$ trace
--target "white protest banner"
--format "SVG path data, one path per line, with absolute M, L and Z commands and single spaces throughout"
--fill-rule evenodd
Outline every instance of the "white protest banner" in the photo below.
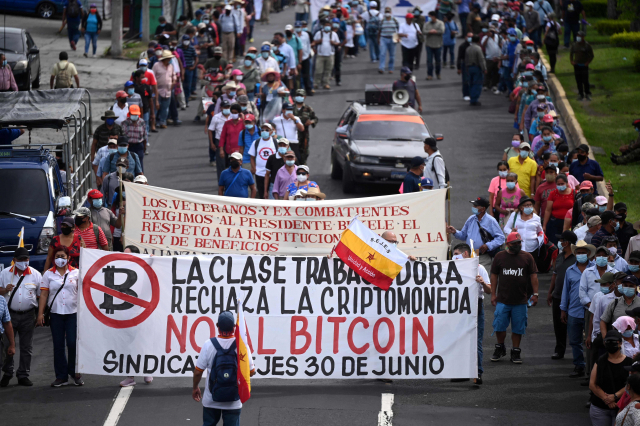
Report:
M 437 0 L 389 0 L 391 1 L 382 0 L 378 3 L 380 7 L 378 10 L 383 11 L 385 7 L 391 7 L 393 16 L 404 19 L 405 15 L 413 11 L 416 6 L 420 7 L 425 17 L 430 11 L 435 10 L 438 2 Z
M 255 20 L 257 21 L 261 20 L 261 16 L 263 5 L 263 0 L 254 0 Z
M 320 256 L 329 254 L 352 219 L 356 214 L 363 224 L 378 234 L 390 229 L 396 233 L 401 251 L 424 260 L 446 260 L 447 248 L 445 223 L 445 202 L 446 190 L 435 190 L 416 193 L 330 201 L 304 202 L 247 199 L 199 194 L 130 183 L 126 183 L 127 214 L 125 235 L 126 243 L 138 246 L 142 252 L 157 255 L 236 253 L 253 254 Z
M 477 331 L 478 285 L 475 281 L 479 259 L 423 263 L 410 261 L 387 291 L 365 283 L 337 258 L 253 256 L 235 255 L 157 257 L 82 249 L 80 260 L 82 283 L 79 291 L 77 364 L 79 373 L 126 376 L 189 376 L 193 371 L 196 357 L 205 341 L 217 335 L 215 324 L 222 309 L 237 312 L 237 299 L 244 299 L 244 313 L 248 330 L 248 343 L 255 360 L 258 378 L 474 378 L 477 373 Z
M 318 15 L 320 10 L 325 6 L 330 6 L 333 2 L 330 0 L 310 0 L 310 19 L 308 27 L 311 30 L 313 22 L 318 19 Z

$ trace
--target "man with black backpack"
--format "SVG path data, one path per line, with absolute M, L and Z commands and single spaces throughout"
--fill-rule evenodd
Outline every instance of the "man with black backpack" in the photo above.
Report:
M 448 187 L 449 177 L 448 171 L 446 168 L 445 162 L 437 147 L 437 143 L 436 139 L 432 137 L 429 137 L 424 140 L 424 151 L 429 155 L 425 161 L 425 165 L 424 176 L 430 179 L 434 182 L 434 188 L 438 188 L 442 189 Z
M 63 15 L 62 19 L 63 23 L 66 22 L 68 30 L 68 35 L 70 46 L 75 52 L 76 49 L 76 43 L 78 42 L 80 35 L 79 27 L 82 19 L 83 13 L 82 4 L 80 0 L 67 0 L 64 4 Z
M 202 401 L 203 409 L 203 426 L 215 426 L 222 416 L 223 426 L 236 426 L 240 424 L 240 417 L 242 404 L 238 390 L 238 359 L 235 335 L 235 321 L 233 313 L 226 311 L 220 313 L 217 321 L 218 336 L 207 340 L 203 345 L 196 363 L 194 372 L 192 396 L 194 400 L 198 402 Z M 207 370 L 207 378 L 203 395 L 199 387 L 204 370 Z M 250 361 L 251 375 L 255 374 L 255 369 L 252 358 Z

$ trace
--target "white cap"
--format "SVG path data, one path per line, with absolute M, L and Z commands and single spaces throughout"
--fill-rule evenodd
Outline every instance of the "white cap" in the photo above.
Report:
M 491 17 L 491 21 L 498 21 L 500 20 L 500 16 L 497 14 L 493 14 Z
M 308 173 L 310 173 L 309 168 L 307 165 L 301 165 L 297 167 L 299 168 L 297 169 L 302 169 L 306 171 Z
M 227 10 L 231 10 L 233 9 L 231 5 L 227 4 L 224 9 Z
M 144 184 L 148 183 L 148 182 L 147 178 L 143 175 L 139 175 L 135 177 L 133 182 L 136 183 L 140 183 Z
M 290 25 L 286 25 L 285 27 L 285 31 L 293 31 L 293 26 L 289 24 Z
M 140 59 L 139 61 L 139 65 L 148 65 L 148 61 L 145 59 Z
M 231 158 L 235 159 L 242 162 L 243 154 L 239 152 L 235 152 L 231 154 L 230 157 Z
M 531 148 L 530 144 L 526 142 L 522 142 L 519 146 L 520 149 L 528 148 L 531 149 Z
M 530 7 L 534 7 L 534 3 L 531 1 L 529 1 L 525 3 L 525 5 Z
M 109 138 L 108 143 L 107 145 L 112 144 L 116 144 L 117 146 L 117 141 L 118 143 L 117 139 L 110 139 Z
M 369 4 L 370 7 L 377 7 L 378 5 L 376 1 L 370 1 Z

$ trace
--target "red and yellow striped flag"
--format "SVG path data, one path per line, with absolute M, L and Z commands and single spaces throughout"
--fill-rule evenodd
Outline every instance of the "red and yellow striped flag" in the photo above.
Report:
M 247 331 L 242 308 L 243 304 L 240 300 L 238 306 L 239 307 L 235 332 L 236 345 L 237 349 L 238 365 L 237 376 L 238 374 L 238 391 L 242 404 L 250 398 L 251 388 L 250 380 L 252 361 L 252 355 L 248 344 Z
M 395 278 L 406 264 L 408 256 L 397 249 L 395 245 L 388 242 L 376 234 L 363 224 L 355 217 L 342 235 L 335 249 L 336 254 L 342 261 L 364 279 L 382 289 L 387 291 Z

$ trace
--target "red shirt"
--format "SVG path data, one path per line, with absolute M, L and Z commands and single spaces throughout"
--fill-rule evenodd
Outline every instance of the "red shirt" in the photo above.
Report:
M 157 81 L 152 71 L 147 70 L 146 72 L 145 70 L 145 76 L 141 79 L 141 83 L 153 86 L 157 85 Z M 133 81 L 133 75 L 130 79 L 130 81 Z
M 564 195 L 559 193 L 557 189 L 550 192 L 547 201 L 553 201 L 552 212 L 552 217 L 557 219 L 564 220 L 567 211 L 573 208 L 574 200 L 574 191 L 572 190 L 570 194 Z
M 556 189 L 556 185 L 555 182 L 550 183 L 544 180 L 537 189 L 534 198 L 535 201 L 541 203 L 540 212 L 539 216 L 543 218 L 546 210 L 547 201 L 549 196 L 552 191 Z
M 103 246 L 107 246 L 108 242 L 104 233 L 100 227 L 98 227 L 98 233 L 99 245 L 96 241 L 95 234 L 93 229 L 93 225 L 91 222 L 88 227 L 84 231 L 80 230 L 76 225 L 75 230 L 75 235 L 81 237 L 82 240 L 84 240 L 86 248 L 95 249 L 99 249 Z
M 233 120 L 230 119 L 224 123 L 221 133 L 219 141 L 219 147 L 222 147 L 227 155 L 234 153 L 239 151 L 239 144 L 238 146 L 240 132 L 245 128 L 244 120 L 240 117 L 234 125 Z

